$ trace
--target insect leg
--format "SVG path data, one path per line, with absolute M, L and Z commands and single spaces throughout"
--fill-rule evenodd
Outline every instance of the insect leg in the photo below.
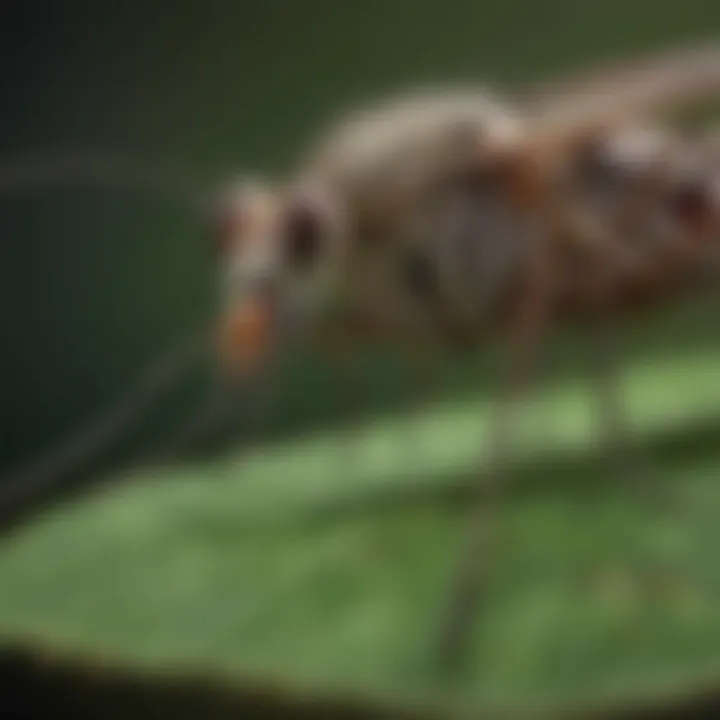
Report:
M 653 500 L 657 499 L 657 487 L 652 478 L 628 420 L 623 393 L 619 353 L 619 312 L 622 302 L 623 277 L 622 265 L 618 257 L 609 252 L 596 257 L 593 264 L 596 269 L 590 283 L 592 315 L 590 325 L 592 342 L 591 347 L 592 379 L 597 417 L 603 437 L 604 451 L 610 466 L 619 475 L 627 477 L 632 485 L 640 490 L 642 495 L 647 495 L 649 489 Z M 643 212 L 643 203 L 629 204 L 626 214 Z M 606 248 L 623 247 L 620 243 L 606 243 Z
M 515 318 L 510 327 L 509 352 L 507 371 L 490 431 L 489 463 L 484 473 L 478 476 L 475 488 L 476 493 L 464 548 L 461 552 L 459 565 L 452 580 L 448 604 L 442 616 L 435 649 L 436 661 L 442 671 L 457 671 L 467 658 L 475 615 L 485 593 L 488 561 L 492 539 L 492 522 L 497 513 L 501 497 L 500 491 L 506 478 L 510 458 L 509 454 L 519 405 L 525 394 L 537 357 L 537 352 L 549 326 L 551 293 L 550 258 L 547 253 L 542 253 L 539 264 L 532 269 Z
M 593 343 L 593 369 L 597 415 L 603 437 L 604 451 L 610 466 L 618 476 L 626 478 L 628 484 L 642 502 L 647 502 L 662 509 L 667 509 L 670 499 L 667 495 L 664 487 L 659 484 L 660 478 L 648 462 L 648 458 L 628 421 L 627 410 L 623 401 L 623 394 L 616 335 L 612 328 L 604 327 L 605 323 L 601 323 L 601 327 L 596 328 L 595 337 L 598 342 Z

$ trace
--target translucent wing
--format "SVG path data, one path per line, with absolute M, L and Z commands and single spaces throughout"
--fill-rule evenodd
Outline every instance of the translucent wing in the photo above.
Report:
M 152 364 L 132 387 L 127 387 L 116 404 L 38 459 L 0 479 L 0 535 L 25 517 L 53 500 L 74 490 L 85 479 L 81 474 L 94 464 L 164 397 L 189 376 L 205 357 L 210 356 L 213 328 L 203 327 L 166 353 L 159 362 Z M 136 190 L 164 197 L 197 214 L 206 208 L 205 186 L 196 178 L 177 170 L 133 159 L 123 152 L 99 150 L 82 150 L 0 162 L 0 197 L 13 197 L 66 187 L 110 187 Z
M 667 51 L 582 72 L 539 87 L 530 98 L 530 104 L 535 115 L 545 122 L 564 125 L 597 120 L 606 121 L 620 117 L 631 117 L 666 109 L 678 109 L 707 100 L 720 91 L 720 41 Z
M 501 181 L 512 195 L 520 198 L 522 203 L 542 210 L 557 220 L 560 216 L 575 215 L 579 212 L 572 198 L 567 197 L 556 180 L 588 145 L 608 139 L 608 135 L 630 125 L 646 124 L 651 117 L 661 111 L 678 111 L 708 100 L 720 90 L 720 43 L 711 43 L 662 53 L 576 75 L 542 87 L 535 93 L 534 102 L 528 102 L 526 131 L 506 145 L 496 145 L 488 151 L 487 146 L 479 148 L 480 157 L 501 169 L 503 174 Z M 569 234 L 584 234 L 577 228 Z

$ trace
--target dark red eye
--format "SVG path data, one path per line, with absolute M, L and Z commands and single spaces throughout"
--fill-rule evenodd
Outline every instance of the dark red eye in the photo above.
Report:
M 323 234 L 325 226 L 324 218 L 319 209 L 308 203 L 299 202 L 289 208 L 285 219 L 284 236 L 286 259 L 293 266 L 304 269 L 313 265 L 319 256 L 322 248 Z

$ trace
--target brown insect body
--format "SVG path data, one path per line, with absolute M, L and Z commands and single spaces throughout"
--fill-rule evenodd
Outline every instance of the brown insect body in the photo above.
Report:
M 303 304 L 304 321 L 319 337 L 337 334 L 357 348 L 371 339 L 406 347 L 427 344 L 448 352 L 475 346 L 501 333 L 508 353 L 503 368 L 498 416 L 491 426 L 488 471 L 476 481 L 481 500 L 473 507 L 467 547 L 462 555 L 436 641 L 437 661 L 450 668 L 464 658 L 475 608 L 483 593 L 490 512 L 508 464 L 514 412 L 549 330 L 563 323 L 592 329 L 600 342 L 594 358 L 603 428 L 611 458 L 629 464 L 608 320 L 656 305 L 717 278 L 720 234 L 717 181 L 720 177 L 716 143 L 653 130 L 660 110 L 681 110 L 720 91 L 720 47 L 714 45 L 667 54 L 627 67 L 619 67 L 542 91 L 519 109 L 480 90 L 430 91 L 381 102 L 341 118 L 311 149 L 280 194 L 279 212 L 293 218 L 299 206 L 310 212 L 315 230 L 311 263 L 280 262 L 287 307 L 304 295 L 320 267 L 331 280 L 321 303 Z M 290 221 L 279 234 L 267 230 L 262 241 L 288 259 L 304 234 Z M 230 260 L 242 268 L 248 244 L 240 237 Z M 343 309 L 338 313 L 327 312 L 328 288 Z M 325 209 L 334 207 L 333 222 L 328 224 Z M 324 210 L 307 198 L 323 197 Z M 238 298 L 247 297 L 247 282 Z
M 616 312 L 628 314 L 640 309 L 648 309 L 683 294 L 705 290 L 717 277 L 720 243 L 720 212 L 716 184 L 720 176 L 720 166 L 712 156 L 707 156 L 702 140 L 655 134 L 651 139 L 648 128 L 634 128 L 611 135 L 604 142 L 604 158 L 595 148 L 588 167 L 588 157 L 581 154 L 574 162 L 573 186 L 567 190 L 589 214 L 597 226 L 603 228 L 604 239 L 594 247 L 585 247 L 571 242 L 564 246 L 558 262 L 561 288 L 572 288 L 561 294 L 560 313 L 564 318 L 583 321 L 597 304 L 593 277 L 605 277 L 605 299 Z
M 400 341 L 440 344 L 465 344 L 485 334 L 497 311 L 497 301 L 514 275 L 531 239 L 531 223 L 516 210 L 478 165 L 478 144 L 492 148 L 517 136 L 523 130 L 520 115 L 482 91 L 444 91 L 410 94 L 363 109 L 343 119 L 324 136 L 298 174 L 297 185 L 310 184 L 330 186 L 345 208 L 346 229 L 341 291 L 349 311 L 367 328 Z
M 522 193 L 508 193 L 491 164 L 482 163 L 484 148 L 490 153 L 500 143 L 520 137 L 529 122 L 518 113 L 482 92 L 445 92 L 410 95 L 360 111 L 343 120 L 324 138 L 299 175 L 298 185 L 309 183 L 332 188 L 344 205 L 347 218 L 341 287 L 348 309 L 364 328 L 401 341 L 421 341 L 447 346 L 476 345 L 511 319 L 524 290 L 525 270 L 531 249 L 541 242 L 553 247 L 553 301 L 559 321 L 583 323 L 598 304 L 595 276 L 609 281 L 605 299 L 618 309 L 632 310 L 688 290 L 714 253 L 720 234 L 714 211 L 713 182 L 720 174 L 695 141 L 685 140 L 644 125 L 612 128 L 566 158 L 558 176 L 556 192 L 564 194 L 599 233 L 594 241 L 560 229 L 544 234 L 532 207 L 524 208 Z M 695 193 L 684 206 L 674 204 L 686 191 Z

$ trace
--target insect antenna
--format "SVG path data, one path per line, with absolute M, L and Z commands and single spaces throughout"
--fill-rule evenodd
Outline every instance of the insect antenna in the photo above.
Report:
M 212 353 L 214 324 L 206 323 L 173 346 L 141 373 L 136 381 L 125 389 L 111 406 L 35 460 L 5 474 L 0 480 L 0 535 L 55 501 L 76 491 L 90 482 L 85 474 L 120 442 L 159 402 L 183 382 Z M 131 160 L 126 152 L 96 150 L 66 152 L 50 157 L 21 158 L 0 164 L 0 196 L 11 198 L 66 187 L 94 187 L 132 189 L 167 198 L 199 217 L 207 209 L 207 183 L 190 174 L 163 165 Z M 215 412 L 210 419 L 207 412 L 201 413 L 204 422 L 195 422 L 191 433 L 189 425 L 168 445 L 176 448 L 195 442 L 201 434 L 211 432 L 219 418 Z
M 195 333 L 149 366 L 134 383 L 123 391 L 116 402 L 54 448 L 46 451 L 41 458 L 5 475 L 0 481 L 0 534 L 9 530 L 17 523 L 45 507 L 56 499 L 67 495 L 82 484 L 82 473 L 93 465 L 108 451 L 165 396 L 169 394 L 193 369 L 209 346 L 205 328 L 200 333 Z

